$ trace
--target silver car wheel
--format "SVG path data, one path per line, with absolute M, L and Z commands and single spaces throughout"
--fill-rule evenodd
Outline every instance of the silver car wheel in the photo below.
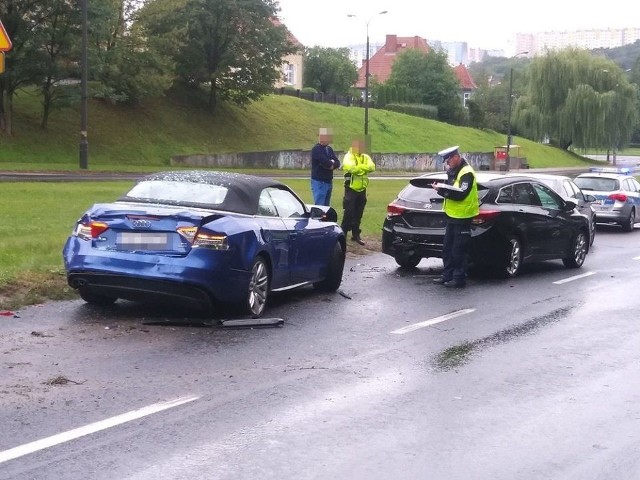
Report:
M 509 239 L 510 248 L 511 247 L 506 268 L 506 272 L 508 276 L 512 277 L 516 276 L 519 271 L 521 264 L 521 247 L 520 243 L 518 239 L 514 237 Z
M 583 232 L 579 232 L 574 240 L 571 255 L 564 259 L 563 260 L 564 265 L 569 268 L 578 268 L 582 266 L 585 260 L 588 250 L 588 242 L 587 235 Z
M 636 221 L 635 216 L 635 211 L 632 209 L 625 223 L 622 224 L 622 227 L 625 232 L 630 232 L 634 230 L 634 226 Z
M 267 300 L 269 288 L 269 274 L 267 266 L 262 258 L 258 258 L 254 261 L 248 291 L 248 309 L 250 314 L 255 318 L 259 317 L 263 312 L 265 308 Z

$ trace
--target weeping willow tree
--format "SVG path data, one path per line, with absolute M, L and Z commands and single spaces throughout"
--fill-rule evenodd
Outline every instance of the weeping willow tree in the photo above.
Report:
M 582 149 L 592 148 L 607 149 L 619 149 L 628 143 L 639 118 L 637 86 L 629 82 L 625 74 L 614 62 L 603 57 L 595 57 L 586 50 L 567 49 L 547 54 L 534 60 L 529 69 L 529 83 L 527 95 L 518 99 L 514 111 L 514 125 L 528 137 L 539 141 L 548 138 L 555 144 L 564 149 L 571 147 Z

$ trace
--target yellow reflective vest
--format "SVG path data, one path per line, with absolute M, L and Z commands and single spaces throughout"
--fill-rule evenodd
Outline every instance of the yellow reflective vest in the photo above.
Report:
M 465 165 L 458 173 L 453 185 L 455 187 L 460 187 L 460 180 L 462 176 L 468 173 L 472 173 L 474 180 L 471 190 L 467 196 L 462 200 L 454 200 L 450 198 L 445 198 L 444 203 L 444 210 L 446 215 L 452 218 L 461 219 L 472 218 L 479 214 L 479 205 L 477 187 L 477 182 L 474 170 L 469 165 Z
M 366 190 L 369 182 L 368 175 L 371 172 L 375 171 L 375 165 L 370 156 L 364 153 L 356 154 L 350 149 L 345 155 L 342 164 L 342 168 L 345 173 L 345 185 L 355 191 L 360 192 Z

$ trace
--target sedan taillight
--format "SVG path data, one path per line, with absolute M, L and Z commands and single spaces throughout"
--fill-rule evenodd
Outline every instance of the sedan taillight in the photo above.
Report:
M 77 224 L 73 234 L 78 237 L 85 240 L 95 239 L 99 237 L 102 233 L 106 231 L 109 227 L 105 222 L 93 221 L 83 223 L 82 222 Z
M 627 195 L 620 193 L 609 194 L 608 198 L 612 200 L 617 201 L 624 203 L 626 203 L 627 199 Z
M 501 212 L 500 210 L 480 210 L 479 214 L 473 218 L 472 223 L 475 225 L 481 225 L 496 218 Z
M 207 231 L 203 229 L 198 229 L 198 227 L 179 227 L 176 231 L 191 243 L 193 247 L 199 247 L 217 250 L 229 250 L 228 238 L 225 234 Z
M 387 218 L 390 218 L 396 216 L 402 216 L 407 210 L 407 209 L 401 206 L 394 203 L 392 203 L 387 206 Z

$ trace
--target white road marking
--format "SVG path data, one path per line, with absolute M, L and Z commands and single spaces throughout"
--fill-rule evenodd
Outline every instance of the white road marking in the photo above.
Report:
M 151 405 L 129 412 L 81 427 L 58 434 L 13 448 L 0 453 L 0 464 L 19 457 L 88 435 L 103 430 L 165 410 L 199 399 L 199 396 L 190 396 Z
M 561 280 L 553 282 L 553 284 L 557 284 L 557 285 L 566 283 L 583 278 L 593 275 L 598 272 L 592 271 L 582 274 L 574 276 Z
M 426 327 L 443 322 L 462 315 L 474 312 L 476 309 L 463 309 L 425 321 L 414 324 L 395 330 L 389 333 L 396 334 L 403 334 L 411 332 L 418 329 Z

